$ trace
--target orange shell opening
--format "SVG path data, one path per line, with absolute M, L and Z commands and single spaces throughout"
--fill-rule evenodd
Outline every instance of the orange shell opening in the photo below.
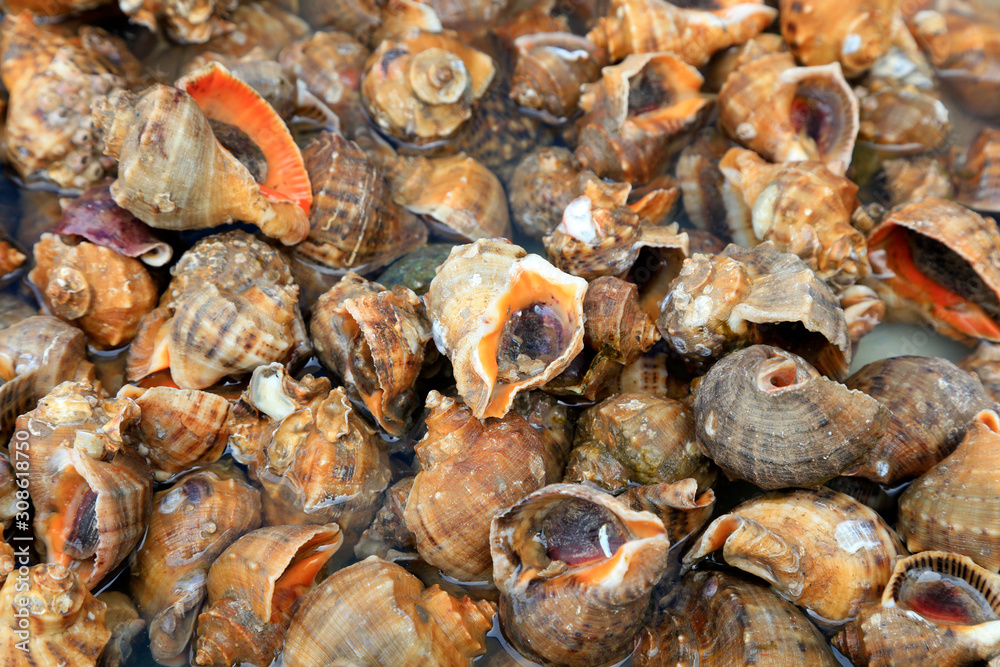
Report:
M 973 337 L 1000 341 L 1000 324 L 993 320 L 981 307 L 962 296 L 940 285 L 921 272 L 914 264 L 907 239 L 907 233 L 916 233 L 898 225 L 889 225 L 872 236 L 870 243 L 871 249 L 885 250 L 887 267 L 895 274 L 889 281 L 896 293 L 901 297 L 928 306 L 931 315 L 962 333 Z
M 275 584 L 272 599 L 272 615 L 270 621 L 274 623 L 285 616 L 293 605 L 312 585 L 316 576 L 335 551 L 333 548 L 323 551 L 319 551 L 304 557 L 290 566 L 282 575 Z
M 233 75 L 218 63 L 211 63 L 196 76 L 186 76 L 177 81 L 177 87 L 190 95 L 208 118 L 238 127 L 263 151 L 268 167 L 267 180 L 261 184 L 261 193 L 273 200 L 292 200 L 308 214 L 312 203 L 312 190 L 301 153 L 285 124 L 274 109 L 251 87 Z
M 49 552 L 46 557 L 50 563 L 56 563 L 69 567 L 74 559 L 63 551 L 68 534 L 72 530 L 73 522 L 67 521 L 67 517 L 74 517 L 86 495 L 91 488 L 82 476 L 70 465 L 64 469 L 60 482 L 55 490 L 54 500 L 62 510 L 50 518 L 46 532 Z

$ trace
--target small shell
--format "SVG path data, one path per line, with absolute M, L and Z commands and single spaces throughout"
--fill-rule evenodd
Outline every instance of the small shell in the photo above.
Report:
M 135 337 L 141 318 L 155 307 L 157 299 L 157 288 L 143 264 L 135 259 L 118 254 L 113 250 L 84 241 L 76 245 L 65 244 L 58 235 L 44 233 L 34 248 L 35 267 L 28 276 L 48 308 L 54 315 L 77 324 L 86 333 L 91 344 L 100 349 L 113 349 L 128 343 Z
M 960 368 L 974 373 L 978 376 L 986 390 L 994 401 L 1000 402 L 1000 345 L 986 342 L 982 342 L 973 352 L 959 363 Z
M 422 369 L 427 345 L 431 338 L 430 324 L 425 315 L 422 302 L 413 292 L 403 287 L 386 290 L 379 284 L 369 282 L 353 273 L 349 273 L 328 292 L 319 298 L 313 309 L 310 331 L 320 361 L 340 377 L 352 398 L 361 400 L 381 427 L 389 434 L 400 438 L 412 424 L 412 415 L 420 402 L 414 385 Z
M 662 336 L 686 362 L 697 368 L 704 368 L 728 352 L 750 343 L 767 342 L 799 352 L 824 373 L 836 379 L 845 377 L 850 364 L 851 346 L 845 317 L 833 292 L 795 255 L 779 252 L 772 242 L 768 241 L 748 250 L 731 244 L 720 255 L 696 255 L 684 261 L 680 274 L 662 305 L 657 325 Z
M 10 574 L 16 569 L 15 554 L 13 547 L 4 540 L 3 535 L 4 528 L 0 523 L 0 585 L 2 585 Z
M 791 53 L 803 64 L 809 66 L 840 62 L 846 76 L 854 78 L 868 69 L 887 52 L 892 42 L 893 20 L 898 10 L 899 0 L 856 0 L 848 5 L 834 5 L 818 0 L 780 0 L 781 31 Z
M 100 661 L 101 667 L 122 667 L 127 664 L 132 654 L 132 644 L 146 626 L 135 606 L 126 594 L 116 591 L 106 591 L 98 595 L 97 599 L 107 606 L 105 617 L 106 625 L 111 633 L 111 637 L 102 654 Z
M 130 590 L 149 628 L 150 648 L 153 658 L 163 664 L 186 657 L 197 617 L 205 596 L 205 580 L 211 565 L 225 549 L 244 533 L 260 526 L 260 494 L 247 483 L 240 472 L 217 467 L 202 470 L 185 475 L 168 488 L 157 493 L 153 500 L 153 510 L 146 536 L 133 564 Z
M 895 534 L 876 512 L 845 495 L 826 489 L 816 491 L 800 490 L 763 496 L 746 502 L 713 521 L 684 558 L 687 567 L 718 549 L 727 563 L 763 579 L 772 585 L 778 593 L 828 623 L 840 623 L 856 615 L 865 603 L 875 601 L 891 575 L 895 558 L 906 553 Z
M 435 34 L 413 29 L 396 38 L 383 41 L 369 59 L 361 84 L 362 100 L 372 119 L 381 130 L 402 141 L 422 144 L 450 137 L 471 116 L 473 106 L 485 93 L 495 75 L 495 65 L 489 56 L 461 42 L 455 33 L 445 32 Z
M 9 577 L 0 592 L 0 650 L 4 655 L 4 664 L 13 667 L 33 667 L 37 665 L 71 664 L 75 667 L 94 667 L 111 635 L 105 624 L 105 604 L 94 597 L 76 574 L 60 564 L 42 564 L 31 567 L 24 578 Z
M 588 409 L 580 418 L 573 443 L 574 447 L 564 477 L 566 482 L 587 483 L 617 495 L 638 484 L 649 485 L 695 478 L 699 490 L 704 491 L 714 483 L 718 472 L 700 450 L 695 434 L 694 411 L 679 401 L 643 393 L 620 393 Z
M 584 171 L 570 151 L 561 147 L 537 149 L 523 158 L 514 171 L 509 183 L 509 197 L 511 213 L 515 224 L 519 231 L 540 241 L 558 225 L 568 204 L 583 193 L 583 186 L 587 180 L 597 180 L 597 175 L 589 171 Z
M 699 495 L 698 483 L 693 477 L 675 482 L 668 482 L 632 487 L 617 498 L 633 510 L 649 512 L 660 518 L 667 532 L 667 536 L 671 543 L 675 545 L 699 531 L 712 516 L 716 500 L 714 491 L 710 489 Z
M 220 55 L 225 58 L 238 59 L 254 50 L 256 57 L 271 59 L 276 58 L 281 49 L 293 41 L 310 33 L 310 26 L 305 20 L 274 3 L 243 0 L 228 17 L 233 29 L 220 35 L 216 35 L 197 50 L 202 53 L 209 52 Z
M 368 271 L 382 267 L 426 242 L 427 230 L 419 220 L 393 202 L 390 188 L 380 171 L 359 146 L 336 134 L 324 132 L 309 145 L 305 152 L 306 164 L 314 190 L 314 203 L 310 217 L 310 231 L 307 240 L 295 247 L 295 254 L 329 269 Z
M 852 285 L 840 291 L 837 295 L 841 308 L 843 309 L 849 332 L 852 345 L 856 345 L 860 340 L 882 322 L 886 313 L 886 305 L 871 288 L 863 285 Z
M 371 524 L 364 532 L 353 549 L 360 560 L 374 555 L 388 559 L 396 552 L 416 552 L 415 538 L 405 523 L 404 513 L 408 497 L 416 477 L 411 476 L 401 479 L 386 490 L 384 501 Z
M 942 159 L 934 155 L 924 155 L 911 158 L 899 158 L 883 161 L 882 167 L 885 178 L 884 190 L 889 200 L 885 203 L 889 206 L 899 206 L 920 201 L 925 198 L 954 199 L 955 193 L 951 180 L 953 176 Z
M 682 588 L 652 626 L 645 628 L 634 661 L 637 667 L 676 667 L 693 664 L 708 667 L 761 664 L 778 665 L 809 665 L 815 667 L 834 667 L 838 664 L 822 634 L 804 613 L 763 585 L 726 573 L 706 571 L 688 573 L 681 582 Z
M 454 248 L 447 261 L 440 266 L 425 299 L 435 341 L 439 351 L 451 360 L 459 393 L 477 418 L 504 416 L 517 392 L 542 385 L 565 369 L 583 346 L 583 302 L 587 286 L 586 281 L 563 273 L 537 255 L 529 255 L 521 248 L 501 239 L 492 239 Z
M 518 55 L 517 63 L 512 74 L 511 97 L 524 107 L 543 112 L 556 121 L 566 120 L 574 115 L 578 109 L 581 84 L 590 83 L 600 77 L 601 59 L 596 46 L 587 39 L 568 33 L 531 33 L 517 38 L 513 43 Z
M 733 147 L 720 161 L 719 167 L 725 178 L 723 189 L 732 239 L 739 245 L 751 247 L 762 241 L 773 240 L 778 250 L 795 254 L 825 282 L 843 286 L 852 284 L 870 273 L 867 257 L 867 244 L 864 236 L 851 225 L 851 215 L 857 204 L 857 186 L 849 180 L 830 171 L 823 163 L 806 161 L 771 165 L 751 151 Z
M 858 666 L 887 667 L 905 664 L 919 664 L 933 654 L 935 664 L 944 667 L 978 664 L 1000 656 L 1000 641 L 997 636 L 1000 589 L 1000 578 L 978 566 L 965 556 L 933 551 L 900 559 L 879 603 L 868 606 L 832 642 Z
M 869 235 L 869 254 L 874 274 L 870 285 L 888 305 L 890 316 L 917 316 L 927 321 L 943 334 L 964 341 L 979 339 L 1000 341 L 1000 233 L 995 222 L 957 204 L 934 198 L 929 198 L 894 209 Z
M 810 160 L 824 162 L 836 175 L 843 175 L 850 163 L 859 125 L 859 110 L 857 98 L 845 80 L 839 64 L 810 67 L 795 67 L 794 59 L 786 52 L 756 58 L 745 63 L 730 75 L 719 94 L 720 127 L 737 142 L 772 162 L 784 162 Z
M 670 53 L 631 55 L 618 65 L 605 67 L 600 80 L 582 86 L 580 105 L 584 113 L 577 123 L 578 139 L 575 155 L 584 168 L 594 170 L 599 176 L 638 185 L 651 181 L 663 168 L 671 157 L 670 144 L 680 134 L 694 128 L 704 120 L 710 100 L 698 92 L 704 80 L 696 69 Z
M 953 161 L 952 177 L 956 191 L 956 201 L 965 206 L 982 211 L 1000 212 L 1000 129 L 985 127 L 975 138 L 964 156 Z
M 524 657 L 547 664 L 586 666 L 613 662 L 627 656 L 642 625 L 653 586 L 666 571 L 669 542 L 663 524 L 654 514 L 633 511 L 610 495 L 584 485 L 554 484 L 538 490 L 493 519 L 491 534 L 494 576 L 500 594 L 500 622 L 507 639 Z
M 453 597 L 436 585 L 425 589 L 420 581 L 401 567 L 373 556 L 334 573 L 307 595 L 288 630 L 284 645 L 283 663 L 285 667 L 313 667 L 317 665 L 337 664 L 339 658 L 373 665 L 467 665 L 486 651 L 486 632 L 491 628 L 495 607 L 493 603 Z
M 209 570 L 206 585 L 208 595 L 205 610 L 199 615 L 194 660 L 196 665 L 218 665 L 224 667 L 239 664 L 270 665 L 278 655 L 285 632 L 302 600 L 314 583 L 325 564 L 341 545 L 343 537 L 335 523 L 325 526 L 282 526 L 263 528 L 244 535 L 221 554 Z
M 969 424 L 977 413 L 992 406 L 993 400 L 975 376 L 962 370 L 947 360 L 933 357 L 903 356 L 873 362 L 860 369 L 844 382 L 849 389 L 862 391 L 879 401 L 891 412 L 891 418 L 886 434 L 869 452 L 858 470 L 851 473 L 884 484 L 894 485 L 900 481 L 924 473 L 953 451 L 962 440 Z
M 769 26 L 778 15 L 775 9 L 758 2 L 721 2 L 722 8 L 715 11 L 682 8 L 661 0 L 612 0 L 607 16 L 600 19 L 588 36 L 598 47 L 606 50 L 610 60 L 617 61 L 630 54 L 669 51 L 677 54 L 684 62 L 699 67 L 705 65 L 714 53 L 730 46 L 741 44 L 752 38 Z
M 549 450 L 543 437 L 520 415 L 510 412 L 501 420 L 490 420 L 484 423 L 473 417 L 468 407 L 432 390 L 427 399 L 427 435 L 414 447 L 421 466 L 410 491 L 404 512 L 405 523 L 414 536 L 417 550 L 423 560 L 438 568 L 446 575 L 460 581 L 482 581 L 488 579 L 491 568 L 489 540 L 490 522 L 494 516 L 532 492 L 558 479 L 562 465 L 558 452 Z
M 958 448 L 950 455 L 915 481 L 899 499 L 899 531 L 911 551 L 944 550 L 968 556 L 979 565 L 993 572 L 1000 570 L 1000 535 L 996 528 L 1000 514 L 1000 484 L 993 473 L 996 458 L 1000 455 L 1000 418 L 991 410 L 983 410 L 976 415 Z
M 699 441 L 706 452 L 731 479 L 745 479 L 764 489 L 777 489 L 792 486 L 814 487 L 838 475 L 860 460 L 885 433 L 891 414 L 874 399 L 823 377 L 801 357 L 770 346 L 756 345 L 728 355 L 710 369 L 695 392 L 694 406 Z
M 922 90 L 911 85 L 903 86 L 881 85 L 877 82 L 870 84 L 870 92 L 860 91 L 859 139 L 863 145 L 869 145 L 880 155 L 903 156 L 916 154 L 941 148 L 948 139 L 952 126 L 947 108 L 933 91 Z
M 408 288 L 419 296 L 425 295 L 429 288 L 437 267 L 447 259 L 454 245 L 447 243 L 433 243 L 408 253 L 394 263 L 379 275 L 376 281 L 391 289 L 398 286 Z

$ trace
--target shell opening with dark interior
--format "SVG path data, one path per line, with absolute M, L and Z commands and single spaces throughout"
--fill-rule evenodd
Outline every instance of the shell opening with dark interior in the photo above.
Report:
M 933 622 L 945 625 L 974 625 L 1000 619 L 980 591 L 962 578 L 950 574 L 927 571 L 919 572 L 913 571 L 902 583 L 898 593 L 897 604 L 904 609 L 915 612 Z
M 248 169 L 256 182 L 261 183 L 266 182 L 268 170 L 267 159 L 264 153 L 248 134 L 234 125 L 209 118 L 209 124 L 217 141 Z
M 63 512 L 53 516 L 48 533 L 48 546 L 52 552 L 48 557 L 54 561 L 67 566 L 74 560 L 86 560 L 95 557 L 99 544 L 99 538 L 97 514 L 97 494 L 77 471 L 71 467 L 65 470 L 55 491 L 57 505 L 66 508 Z
M 551 508 L 542 520 L 537 537 L 545 547 L 548 558 L 553 561 L 563 561 L 570 567 L 612 557 L 627 540 L 626 529 L 614 514 L 607 508 L 593 504 L 581 499 L 568 499 Z
M 827 86 L 815 85 L 820 81 L 827 83 L 824 78 L 815 82 L 808 80 L 804 81 L 797 87 L 790 110 L 790 120 L 796 131 L 814 142 L 818 153 L 817 159 L 830 154 L 835 148 L 840 136 L 845 130 L 841 120 L 846 112 L 844 101 L 837 90 Z

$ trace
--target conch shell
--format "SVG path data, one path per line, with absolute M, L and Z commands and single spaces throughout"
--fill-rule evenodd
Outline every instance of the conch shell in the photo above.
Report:
M 535 661 L 580 667 L 613 662 L 627 656 L 642 625 L 653 586 L 666 571 L 669 542 L 662 521 L 651 513 L 633 511 L 611 495 L 584 485 L 554 484 L 536 491 L 494 518 L 491 532 L 494 578 L 501 595 L 499 610 L 501 626 L 507 639 L 523 655 Z
M 731 73 L 719 93 L 718 103 L 721 129 L 742 145 L 772 162 L 782 162 L 810 160 L 824 162 L 833 173 L 843 176 L 850 163 L 859 126 L 859 108 L 857 98 L 846 81 L 838 63 L 811 67 L 796 67 L 793 57 L 787 53 L 777 53 L 750 60 Z
M 543 385 L 564 370 L 583 347 L 584 324 L 582 306 L 587 287 L 586 281 L 563 273 L 537 255 L 529 255 L 521 248 L 501 239 L 489 239 L 454 248 L 447 261 L 440 266 L 425 299 L 436 346 L 451 360 L 459 393 L 478 419 L 506 415 L 514 397 L 519 391 Z
M 802 65 L 811 66 L 839 62 L 846 76 L 853 78 L 868 70 L 891 47 L 893 34 L 893 20 L 898 14 L 899 0 L 859 0 L 846 5 L 835 5 L 819 0 L 780 0 L 781 31 L 789 50 Z

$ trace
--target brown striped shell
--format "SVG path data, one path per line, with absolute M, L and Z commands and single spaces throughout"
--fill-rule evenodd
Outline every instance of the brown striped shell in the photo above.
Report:
M 558 122 L 572 117 L 578 109 L 581 84 L 589 83 L 599 78 L 602 57 L 595 45 L 587 39 L 570 33 L 543 32 L 523 35 L 514 40 L 514 45 L 518 55 L 516 65 L 512 75 L 511 97 L 522 106 L 545 113 L 549 118 Z
M 822 621 L 837 623 L 851 619 L 867 603 L 877 600 L 891 574 L 896 557 L 907 553 L 894 533 L 875 511 L 843 494 L 823 488 L 817 490 L 799 490 L 765 495 L 745 502 L 713 521 L 684 558 L 687 567 L 720 548 L 726 562 L 770 583 L 780 595 L 811 612 Z

